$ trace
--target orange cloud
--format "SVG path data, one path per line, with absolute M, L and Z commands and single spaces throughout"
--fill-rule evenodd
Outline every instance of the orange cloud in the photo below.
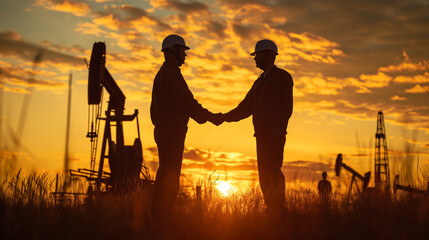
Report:
M 267 15 L 270 16 L 271 9 L 265 6 L 249 3 L 245 3 L 238 8 L 232 8 L 229 6 L 221 5 L 222 12 L 227 18 L 232 19 L 236 22 L 239 22 L 244 25 L 253 24 L 257 24 L 264 23 Z M 275 17 L 275 21 L 279 21 L 279 17 Z
M 320 74 L 318 74 L 314 76 L 306 76 L 299 78 L 296 82 L 300 93 L 304 94 L 308 94 L 315 93 L 321 95 L 336 95 L 340 92 L 337 91 L 343 89 L 343 85 L 336 81 L 331 81 L 335 79 L 326 79 Z
M 393 72 L 410 71 L 408 72 L 417 71 L 424 71 L 429 70 L 429 62 L 425 61 L 416 63 L 412 63 L 409 58 L 405 51 L 403 51 L 404 61 L 404 62 L 395 65 L 391 65 L 384 67 L 380 67 L 379 70 L 381 72 Z
M 397 95 L 394 96 L 390 98 L 392 101 L 403 101 L 408 99 L 405 97 L 401 97 Z
M 90 8 L 88 4 L 81 2 L 77 1 L 63 0 L 37 0 L 35 3 L 36 6 L 41 6 L 46 8 L 47 9 L 62 12 L 71 13 L 76 16 L 84 16 L 90 12 Z
M 422 86 L 418 84 L 416 85 L 412 88 L 405 90 L 405 92 L 410 93 L 424 93 L 429 92 L 429 86 Z
M 80 22 L 82 23 L 78 23 L 76 29 L 75 27 L 75 31 L 79 32 L 83 34 L 92 35 L 94 35 L 98 37 L 107 33 L 107 32 L 101 29 L 97 24 L 88 22 Z
M 377 74 L 361 74 L 359 78 L 364 81 L 363 85 L 369 88 L 379 88 L 387 86 L 392 79 L 393 78 L 387 75 L 382 72 L 378 72 Z
M 332 64 L 336 63 L 335 57 L 339 57 L 344 56 L 344 53 L 338 48 L 338 44 L 323 38 L 323 37 L 308 33 L 303 33 L 299 34 L 295 33 L 290 33 L 288 34 L 279 30 L 274 30 L 270 29 L 270 33 L 267 38 L 274 39 L 278 45 L 279 49 L 279 54 L 290 55 L 294 55 L 307 61 L 325 63 Z
M 107 7 L 104 11 L 93 12 L 97 17 L 93 18 L 93 22 L 98 25 L 103 26 L 111 30 L 118 31 L 127 31 L 131 29 L 136 30 L 140 33 L 145 33 L 150 35 L 148 36 L 157 35 L 157 32 L 170 29 L 170 26 L 157 18 L 157 17 L 151 15 L 144 9 L 139 8 L 131 5 L 126 4 L 122 4 L 121 6 L 112 5 Z
M 44 79 L 45 77 L 49 77 L 49 75 L 55 75 L 57 74 L 47 72 L 40 70 L 35 71 L 21 68 L 22 67 L 16 67 L 6 63 L 0 61 L 0 67 L 3 84 L 0 85 L 0 88 L 2 88 L 6 91 L 24 93 L 29 92 L 25 88 L 31 87 L 35 87 L 40 90 L 55 90 L 62 89 L 67 85 L 63 82 L 49 79 Z
M 425 83 L 429 83 L 429 72 L 425 72 L 425 73 L 421 75 L 407 76 L 399 76 L 395 77 L 394 82 L 401 83 L 418 83 L 420 84 Z
M 100 25 L 105 27 L 111 30 L 116 30 L 120 29 L 123 24 L 119 20 L 114 18 L 112 14 L 108 14 L 110 15 L 103 16 L 93 19 L 94 24 L 99 26 Z
M 22 88 L 18 87 L 9 87 L 5 85 L 1 84 L 0 83 L 0 87 L 3 91 L 7 92 L 18 93 L 27 94 L 30 92 Z
M 341 50 L 336 49 L 336 51 L 332 51 L 339 45 L 326 39 L 320 36 L 305 32 L 301 34 L 291 33 L 289 35 L 292 40 L 292 45 L 299 45 L 301 49 L 317 53 L 321 52 L 322 53 L 328 53 L 332 55 L 336 55 L 339 56 L 344 55 Z

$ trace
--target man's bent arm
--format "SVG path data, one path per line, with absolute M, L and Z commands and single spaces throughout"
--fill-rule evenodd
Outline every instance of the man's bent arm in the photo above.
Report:
M 246 96 L 240 103 L 236 108 L 225 114 L 225 120 L 228 122 L 234 122 L 239 121 L 248 117 L 253 114 L 253 86 L 252 89 L 248 92 Z

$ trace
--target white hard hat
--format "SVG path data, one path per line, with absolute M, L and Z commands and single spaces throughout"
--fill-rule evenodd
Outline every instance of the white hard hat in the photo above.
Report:
M 257 42 L 255 46 L 255 51 L 252 53 L 251 54 L 252 56 L 256 54 L 256 53 L 261 51 L 270 50 L 274 52 L 275 52 L 276 55 L 278 55 L 278 52 L 276 44 L 272 41 L 267 39 L 265 39 Z
M 173 46 L 178 45 L 182 46 L 187 50 L 191 49 L 187 46 L 186 45 L 184 39 L 178 35 L 174 34 L 171 34 L 164 39 L 162 43 L 162 47 L 161 51 L 164 51 L 169 48 Z

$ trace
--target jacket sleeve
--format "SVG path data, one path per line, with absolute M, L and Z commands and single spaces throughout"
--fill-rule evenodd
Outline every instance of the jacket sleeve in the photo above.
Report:
M 288 72 L 285 71 L 283 78 L 284 78 L 282 82 L 284 86 L 282 87 L 283 91 L 282 96 L 283 96 L 281 105 L 283 106 L 284 111 L 282 111 L 282 118 L 287 121 L 291 116 L 293 111 L 293 84 L 294 86 L 293 80 L 291 76 Z
M 229 112 L 225 114 L 225 120 L 228 122 L 234 122 L 239 121 L 248 117 L 252 115 L 253 113 L 253 100 L 254 88 L 256 81 L 255 82 L 252 87 L 246 95 L 244 99 L 240 102 L 238 106 Z
M 168 78 L 172 80 L 171 82 L 168 82 L 169 88 L 168 86 L 170 96 L 171 98 L 171 102 L 177 107 L 179 111 L 181 111 L 193 119 L 200 124 L 204 123 L 208 120 L 210 112 L 206 109 L 202 107 L 202 106 L 194 97 L 192 93 L 189 89 L 184 79 L 180 72 L 176 72 L 168 71 Z

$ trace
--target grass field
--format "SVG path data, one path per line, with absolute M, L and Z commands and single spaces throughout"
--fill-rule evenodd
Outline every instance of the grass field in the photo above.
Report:
M 330 204 L 321 204 L 316 193 L 308 189 L 288 189 L 286 193 L 286 213 L 278 219 L 273 219 L 266 215 L 261 192 L 256 188 L 224 198 L 215 192 L 198 199 L 191 192 L 190 196 L 180 195 L 176 203 L 176 213 L 173 220 L 168 226 L 168 230 L 161 232 L 151 222 L 149 216 L 149 205 L 151 194 L 150 187 L 140 187 L 132 191 L 118 194 L 105 194 L 95 197 L 93 201 L 77 201 L 63 202 L 55 201 L 51 193 L 54 189 L 54 180 L 48 179 L 47 174 L 32 173 L 26 176 L 18 175 L 2 182 L 0 196 L 0 239 L 429 239 L 429 198 L 417 195 L 412 195 L 402 192 L 396 195 L 373 196 L 359 201 L 352 205 L 347 205 L 345 196 L 334 195 Z

